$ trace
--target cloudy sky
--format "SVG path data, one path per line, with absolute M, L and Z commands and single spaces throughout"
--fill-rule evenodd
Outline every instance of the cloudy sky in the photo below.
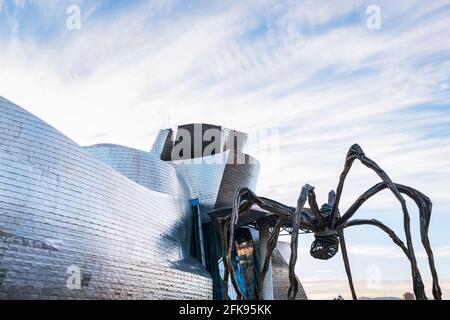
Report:
M 348 149 L 355 141 L 397 182 L 418 188 L 433 200 L 434 209 L 430 230 L 438 271 L 442 279 L 450 279 L 450 5 L 450 1 L 299 1 L 199 1 L 116 1 L 0 0 L 0 94 L 37 115 L 82 145 L 110 142 L 148 150 L 158 129 L 190 122 L 214 123 L 249 132 L 277 132 L 275 148 L 269 153 L 254 149 L 262 165 L 257 193 L 294 206 L 301 187 L 305 183 L 315 184 L 319 202 L 324 202 L 329 189 L 335 188 Z M 384 234 L 370 227 L 357 227 L 347 231 L 347 240 L 357 289 L 363 293 L 377 285 L 380 290 L 372 295 L 396 295 L 411 288 L 408 262 Z M 340 255 L 327 262 L 314 260 L 307 252 L 313 237 L 301 236 L 300 258 L 297 270 L 307 289 L 318 297 L 329 297 L 336 292 L 348 296 L 348 289 L 343 285 L 331 293 L 315 284 L 325 282 L 344 285 L 345 274 Z M 360 218 L 374 217 L 386 223 L 403 237 L 402 213 L 399 205 L 387 191 L 372 199 L 356 216 Z M 378 181 L 377 175 L 356 163 L 347 182 L 342 201 L 342 212 L 361 193 Z M 423 277 L 428 280 L 430 275 L 419 237 L 417 210 L 409 203 L 412 216 L 414 241 Z M 379 29 L 374 27 L 373 5 L 380 10 Z M 74 28 L 73 19 L 78 7 L 80 11 L 80 28 Z

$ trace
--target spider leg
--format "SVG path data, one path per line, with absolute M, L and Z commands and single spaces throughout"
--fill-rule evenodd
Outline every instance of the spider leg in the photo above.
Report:
M 342 193 L 345 180 L 350 170 L 353 163 L 356 158 L 355 154 L 354 156 L 355 151 L 353 149 L 358 145 L 353 145 L 349 150 L 346 156 L 346 158 L 344 168 L 340 176 L 339 182 L 334 197 L 333 201 L 332 214 L 331 212 L 332 225 L 333 225 L 337 218 L 337 213 L 341 196 Z
M 331 190 L 328 194 L 328 204 L 331 206 L 333 206 L 336 198 L 336 194 L 334 190 Z
M 351 271 L 345 240 L 344 233 L 343 229 L 338 229 L 337 232 L 338 232 L 341 249 L 343 259 L 346 272 L 353 300 L 358 300 L 357 297 L 354 286 Z M 328 204 L 333 207 L 336 197 L 336 193 L 332 190 L 331 190 L 328 195 Z M 336 216 L 339 217 L 339 211 Z
M 396 188 L 402 193 L 408 196 L 415 202 L 419 209 L 420 219 L 420 224 L 421 240 L 427 254 L 430 268 L 433 280 L 433 298 L 437 300 L 442 300 L 442 293 L 439 285 L 437 272 L 435 267 L 433 254 L 428 237 L 428 229 L 431 216 L 432 204 L 429 198 L 417 190 L 410 187 L 398 184 L 395 184 Z M 346 223 L 362 205 L 367 200 L 379 192 L 387 188 L 386 183 L 381 182 L 368 190 L 359 197 L 355 202 L 339 220 L 336 224 L 337 229 L 342 228 Z M 409 259 L 409 254 L 407 254 L 407 255 Z M 393 239 L 395 243 L 394 237 Z
M 379 228 L 389 235 L 393 242 L 400 247 L 410 262 L 411 261 L 411 257 L 408 249 L 405 245 L 395 233 L 394 231 L 379 221 L 375 219 L 356 219 L 347 222 L 338 232 L 343 234 L 343 229 L 351 226 L 364 225 L 371 225 L 375 226 Z M 350 270 L 348 265 L 348 271 L 346 266 L 347 274 L 349 277 L 349 281 L 352 292 L 354 295 L 354 291 L 353 284 L 351 278 L 351 274 L 349 275 Z M 419 273 L 416 269 L 420 283 L 422 281 Z M 346 263 L 348 263 L 348 259 L 347 261 Z M 355 294 L 354 297 L 355 300 Z
M 339 240 L 341 248 L 342 255 L 346 272 L 351 292 L 353 300 L 357 300 L 357 296 L 355 290 L 352 277 L 350 265 L 347 251 L 345 239 L 343 229 L 337 230 L 339 236 Z M 328 204 L 333 207 L 336 197 L 336 193 L 332 190 L 331 190 L 328 195 Z M 339 211 L 336 216 L 339 217 Z
M 291 254 L 289 264 L 289 272 L 290 286 L 288 292 L 288 300 L 294 300 L 298 291 L 298 282 L 295 275 L 295 265 L 297 260 L 298 240 L 298 234 L 300 225 L 301 215 L 304 206 L 310 193 L 313 189 L 315 188 L 307 184 L 302 187 L 297 203 L 297 206 L 293 216 L 291 236 L 291 245 L 290 243 L 291 250 Z
M 263 197 L 259 197 L 247 188 L 239 189 L 235 194 L 232 212 L 227 225 L 223 223 L 223 229 L 220 234 L 221 239 L 225 239 L 220 243 L 225 243 L 223 249 L 226 266 L 224 272 L 226 276 L 230 275 L 234 288 L 238 294 L 238 298 L 242 300 L 243 296 L 238 284 L 232 263 L 231 258 L 234 242 L 234 238 L 239 218 L 239 214 L 250 210 L 253 204 L 257 205 L 262 209 L 272 213 L 276 216 L 277 222 L 267 245 L 267 251 L 264 259 L 264 263 L 259 277 L 264 280 L 269 267 L 270 259 L 278 240 L 279 233 L 283 224 L 292 220 L 292 233 L 296 233 L 297 237 L 299 229 L 309 230 L 313 230 L 314 226 L 308 222 L 308 218 L 302 219 L 302 214 L 310 215 L 303 209 L 304 205 L 314 188 L 307 184 L 302 190 L 302 196 L 304 193 L 304 199 L 300 208 L 298 205 L 294 213 L 293 209 L 275 201 Z M 292 260 L 293 253 L 291 252 L 291 261 L 294 261 L 289 274 L 291 284 L 296 283 L 296 279 L 294 271 L 297 252 L 297 241 L 295 241 L 294 250 L 295 259 Z M 241 208 L 241 203 L 244 199 L 248 201 L 244 209 Z M 226 238 L 228 231 L 227 227 L 229 227 L 229 235 L 228 239 Z M 260 292 L 262 292 L 263 284 L 260 284 Z M 225 285 L 229 278 L 224 278 Z M 295 290 L 294 298 L 297 291 Z M 291 250 L 293 247 L 291 242 Z M 312 202 L 315 200 L 309 200 Z
M 263 298 L 263 293 L 264 283 L 267 272 L 268 272 L 272 254 L 277 244 L 280 231 L 282 224 L 286 221 L 282 218 L 280 218 L 277 222 L 274 228 L 272 235 L 271 235 L 267 245 L 267 252 L 265 257 L 263 266 L 260 273 L 259 282 L 259 296 L 262 301 Z
M 223 281 L 224 289 L 223 293 L 223 297 L 224 301 L 229 299 L 228 292 L 228 266 L 226 262 L 227 242 L 227 235 L 226 237 L 227 229 L 227 221 L 223 221 L 215 217 L 214 216 L 213 221 L 215 227 L 219 234 L 221 252 L 222 254 L 222 260 L 224 268 Z
M 219 234 L 223 265 L 224 267 L 223 281 L 224 285 L 223 300 L 229 300 L 228 291 L 228 284 L 229 278 L 231 275 L 233 286 L 240 300 L 243 296 L 234 273 L 234 269 L 231 262 L 231 254 L 228 258 L 228 251 L 229 244 L 228 237 L 228 233 L 232 219 L 228 220 L 227 218 L 219 218 L 215 217 L 213 221 Z M 254 202 L 252 199 L 248 199 L 248 202 L 246 206 L 242 211 L 245 212 L 250 209 Z M 232 234 L 230 231 L 230 243 L 234 242 L 234 229 Z M 246 195 L 245 190 L 238 190 L 242 197 Z M 239 211 L 240 209 L 239 202 L 237 209 Z
M 323 216 L 320 214 L 320 210 L 317 203 L 316 196 L 314 191 L 314 187 L 312 187 L 308 192 L 308 202 L 311 210 L 314 215 L 318 221 L 320 228 L 323 228 L 325 224 Z
M 429 218 L 426 218 L 426 216 L 422 216 L 420 221 L 421 221 L 420 231 L 422 243 L 424 247 L 428 257 L 430 269 L 432 274 L 433 282 L 433 289 L 432 289 L 434 300 L 442 300 L 442 292 L 440 287 L 438 283 L 438 279 L 437 272 L 435 267 L 433 254 L 428 236 Z
M 247 206 L 247 210 L 250 210 L 253 203 L 258 202 L 257 196 L 253 192 L 247 188 L 244 188 L 237 191 L 234 198 L 234 203 L 230 219 L 229 232 L 228 246 L 226 252 L 226 261 L 228 272 L 231 278 L 232 283 L 237 294 L 237 300 L 243 300 L 243 294 L 239 286 L 233 266 L 231 258 L 234 242 L 234 238 L 239 215 L 240 204 L 244 197 L 248 198 L 249 203 Z M 226 234 L 226 231 L 223 233 Z
M 357 296 L 355 290 L 352 277 L 350 265 L 349 261 L 348 256 L 345 239 L 344 237 L 344 233 L 342 229 L 338 230 L 339 238 L 342 254 L 343 259 L 346 272 L 350 288 L 353 300 L 357 300 Z
M 229 264 L 228 266 L 226 251 L 227 253 L 227 242 L 228 238 L 227 236 L 228 222 L 225 222 L 221 228 L 222 228 L 221 233 L 220 231 L 222 242 L 222 253 L 223 251 L 222 261 L 224 268 L 224 273 L 223 277 L 224 281 L 224 300 L 228 300 L 229 298 L 228 294 L 229 280 L 230 275 L 229 270 Z
M 234 244 L 234 238 L 240 211 L 240 205 L 243 199 L 245 199 L 249 202 L 241 213 L 249 211 L 254 203 L 263 209 L 276 214 L 276 215 L 281 217 L 275 227 L 274 232 L 270 238 L 267 247 L 268 249 L 265 257 L 260 257 L 265 261 L 260 276 L 264 280 L 266 274 L 269 268 L 270 258 L 277 243 L 278 237 L 281 227 L 281 223 L 285 218 L 289 218 L 291 214 L 289 208 L 279 203 L 269 199 L 259 197 L 248 188 L 242 188 L 236 192 L 232 212 L 230 219 L 228 244 L 226 247 L 226 261 L 228 273 L 230 276 L 234 287 L 238 295 L 238 299 L 242 299 L 243 295 L 237 281 L 235 271 L 232 264 L 231 257 Z M 263 281 L 260 287 L 260 293 L 263 289 Z M 225 229 L 224 236 L 227 233 Z
M 407 248 L 401 239 L 396 235 L 394 231 L 379 221 L 375 219 L 353 219 L 355 220 L 348 221 L 341 230 L 348 227 L 360 225 L 371 225 L 375 226 L 379 228 L 389 235 L 393 242 L 400 247 L 407 257 L 409 259 L 410 259 L 409 252 Z
M 275 213 L 279 216 L 279 220 L 276 222 L 281 226 L 285 223 L 291 222 L 291 226 L 295 225 L 293 221 L 294 220 L 295 212 L 292 208 L 286 206 L 273 200 L 262 197 L 258 197 L 258 201 L 257 205 L 261 208 L 270 212 Z M 279 232 L 277 224 L 274 228 L 274 232 L 269 240 L 265 260 L 265 265 L 267 264 L 267 269 L 269 266 L 270 258 L 276 245 L 278 238 Z M 303 214 L 310 216 L 305 210 L 300 210 L 299 213 L 298 227 L 296 231 L 298 235 L 298 229 L 301 228 L 305 230 L 314 230 L 314 226 L 304 219 L 301 218 Z M 297 280 L 295 273 L 290 271 L 289 274 L 289 278 L 291 283 L 295 283 Z M 263 265 L 262 271 L 264 271 L 266 267 Z M 263 287 L 261 284 L 260 289 L 261 293 Z M 291 244 L 291 256 L 292 254 L 292 242 Z M 264 280 L 265 275 L 261 274 L 261 275 Z M 295 261 L 294 266 L 292 270 L 295 268 Z M 292 227 L 292 233 L 293 231 L 294 227 Z M 270 247 L 273 246 L 273 249 Z
M 414 291 L 416 295 L 417 299 L 421 299 L 426 300 L 427 298 L 425 294 L 423 284 L 420 279 L 420 276 L 417 272 L 417 263 L 412 242 L 410 226 L 410 219 L 405 200 L 389 177 L 375 162 L 366 156 L 360 146 L 355 143 L 349 150 L 346 160 L 344 169 L 340 177 L 340 180 L 338 185 L 336 199 L 332 211 L 332 216 L 333 226 L 337 218 L 337 210 L 345 179 L 355 159 L 358 159 L 364 165 L 375 172 L 383 181 L 399 201 L 402 207 L 405 233 L 407 246 L 411 260 L 411 272 L 412 274 Z

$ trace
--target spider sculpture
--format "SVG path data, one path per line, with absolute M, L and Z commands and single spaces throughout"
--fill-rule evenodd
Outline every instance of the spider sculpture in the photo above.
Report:
M 435 300 L 440 300 L 442 294 L 440 289 L 432 251 L 428 237 L 428 229 L 430 220 L 432 204 L 429 198 L 420 192 L 410 187 L 394 183 L 382 169 L 372 160 L 366 156 L 360 146 L 355 144 L 348 151 L 343 172 L 341 173 L 336 193 L 331 191 L 328 197 L 328 202 L 319 208 L 316 199 L 314 188 L 308 184 L 302 187 L 296 208 L 287 206 L 272 200 L 257 196 L 247 188 L 237 190 L 231 214 L 223 215 L 214 219 L 219 232 L 225 269 L 224 274 L 224 287 L 228 289 L 228 277 L 230 277 L 238 297 L 242 300 L 243 296 L 237 281 L 231 258 L 233 250 L 235 232 L 237 228 L 244 225 L 271 222 L 272 232 L 267 245 L 267 252 L 259 275 L 260 299 L 265 276 L 269 268 L 271 255 L 276 246 L 281 229 L 289 228 L 291 235 L 289 270 L 290 287 L 287 294 L 288 299 L 295 299 L 298 289 L 298 281 L 294 273 L 297 256 L 299 230 L 314 233 L 315 239 L 311 246 L 310 253 L 314 258 L 327 260 L 333 257 L 338 251 L 340 245 L 343 259 L 353 299 L 357 297 L 354 289 L 344 235 L 344 228 L 360 225 L 371 225 L 379 228 L 389 235 L 395 244 L 400 247 L 410 262 L 414 293 L 417 299 L 427 299 L 422 279 L 418 268 L 411 238 L 410 223 L 410 218 L 403 194 L 412 199 L 419 208 L 421 240 L 427 254 L 433 280 L 432 292 Z M 357 210 L 370 198 L 387 187 L 399 201 L 402 209 L 406 244 L 389 228 L 379 221 L 374 219 L 356 219 L 350 220 Z M 375 185 L 362 194 L 342 216 L 339 211 L 339 204 L 346 177 L 355 159 L 374 171 L 383 181 Z M 264 217 L 251 215 L 252 205 L 256 205 L 268 213 Z M 304 208 L 307 200 L 310 208 Z M 227 292 L 224 292 L 224 299 L 228 298 Z

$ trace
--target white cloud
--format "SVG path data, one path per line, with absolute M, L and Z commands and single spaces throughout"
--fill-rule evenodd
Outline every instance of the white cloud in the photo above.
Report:
M 352 255 L 359 256 L 373 256 L 389 258 L 405 258 L 403 251 L 399 247 L 394 244 L 390 245 L 372 245 L 366 244 L 356 245 L 352 244 L 348 246 L 348 253 Z M 442 246 L 438 247 L 432 248 L 434 257 L 450 257 L 450 246 Z M 428 258 L 424 249 L 420 247 L 415 249 L 415 253 L 417 258 L 421 258 L 426 259 Z
M 348 250 L 349 254 L 363 256 L 369 256 L 390 257 L 404 257 L 403 253 L 400 248 L 398 248 L 394 243 L 390 246 L 380 245 L 349 245 Z

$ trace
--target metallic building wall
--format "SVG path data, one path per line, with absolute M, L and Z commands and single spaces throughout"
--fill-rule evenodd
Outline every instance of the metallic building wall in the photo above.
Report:
M 190 197 L 189 189 L 186 183 L 173 166 L 169 163 L 161 160 L 158 153 L 151 153 L 123 146 L 112 144 L 99 144 L 82 148 L 117 171 L 139 184 L 152 190 L 168 194 L 176 198 L 182 198 L 182 201 L 189 201 Z
M 225 167 L 223 177 L 221 181 L 217 200 L 214 208 L 227 207 L 233 206 L 233 201 L 236 191 L 241 188 L 246 187 L 254 191 L 255 191 L 260 168 L 259 162 L 255 159 L 245 154 L 237 152 L 234 156 L 234 164 L 227 164 Z M 230 152 L 230 157 L 233 157 L 233 152 Z
M 166 160 L 170 160 L 170 154 L 172 147 L 172 133 L 173 135 L 172 129 L 163 129 L 159 130 L 158 134 L 151 148 L 150 153 L 157 155 L 161 159 Z
M 190 190 L 191 198 L 198 198 L 204 216 L 214 208 L 231 205 L 237 189 L 245 187 L 255 190 L 260 166 L 257 160 L 243 153 L 247 140 L 247 135 L 242 132 L 219 126 L 210 124 L 193 123 L 184 125 L 178 127 L 175 141 L 171 140 L 173 131 L 166 129 L 160 130 L 151 150 L 151 153 L 160 154 L 165 160 L 172 159 L 169 163 L 174 166 L 179 174 L 186 182 Z M 180 159 L 174 159 L 166 154 L 166 150 L 172 149 L 168 144 L 176 145 L 180 143 L 180 129 L 184 130 L 183 134 L 188 132 L 191 138 L 198 139 L 187 144 L 191 150 Z M 115 162 L 112 166 L 132 179 L 140 183 L 136 176 L 124 171 L 128 160 L 115 160 L 110 157 L 118 157 L 111 152 L 101 152 L 100 158 L 109 164 Z M 201 157 L 193 151 L 197 143 L 200 148 L 199 152 L 202 156 L 206 148 L 211 144 L 222 148 L 212 150 L 213 154 Z M 217 141 L 211 142 L 209 138 L 202 136 L 211 129 L 219 130 L 220 136 Z M 143 159 L 143 154 L 134 153 L 133 155 Z M 124 152 L 122 158 L 130 157 Z M 131 167 L 137 167 L 134 163 Z M 137 162 L 131 158 L 130 161 Z M 147 180 L 151 179 L 150 175 Z
M 227 150 L 234 150 L 243 153 L 247 152 L 246 151 L 245 149 L 247 144 L 248 139 L 248 135 L 245 133 L 235 130 L 227 128 L 222 127 L 222 133 L 223 137 L 222 138 L 224 142 L 224 149 Z
M 245 187 L 255 190 L 260 166 L 258 161 L 243 153 L 235 153 L 228 150 L 227 151 L 206 157 L 194 159 L 173 161 L 174 165 L 180 173 L 185 179 L 190 189 L 191 197 L 198 198 L 202 207 L 204 216 L 215 208 L 226 206 L 232 206 L 234 195 L 237 189 Z M 234 154 L 234 162 L 228 163 Z
M 195 260 L 185 259 L 190 231 L 185 224 L 191 220 L 189 202 L 145 188 L 107 166 L 49 125 L 17 106 L 0 97 L 0 298 L 104 298 L 115 299 L 212 298 L 212 285 L 210 277 Z M 66 281 L 81 278 L 68 284 L 80 285 L 79 289 L 70 289 Z M 68 271 L 74 272 L 70 278 Z M 166 181 L 170 184 L 179 181 Z
M 176 169 L 185 180 L 189 187 L 192 198 L 198 198 L 204 213 L 214 208 L 219 191 L 220 186 L 224 172 L 229 151 L 201 158 L 171 161 Z

